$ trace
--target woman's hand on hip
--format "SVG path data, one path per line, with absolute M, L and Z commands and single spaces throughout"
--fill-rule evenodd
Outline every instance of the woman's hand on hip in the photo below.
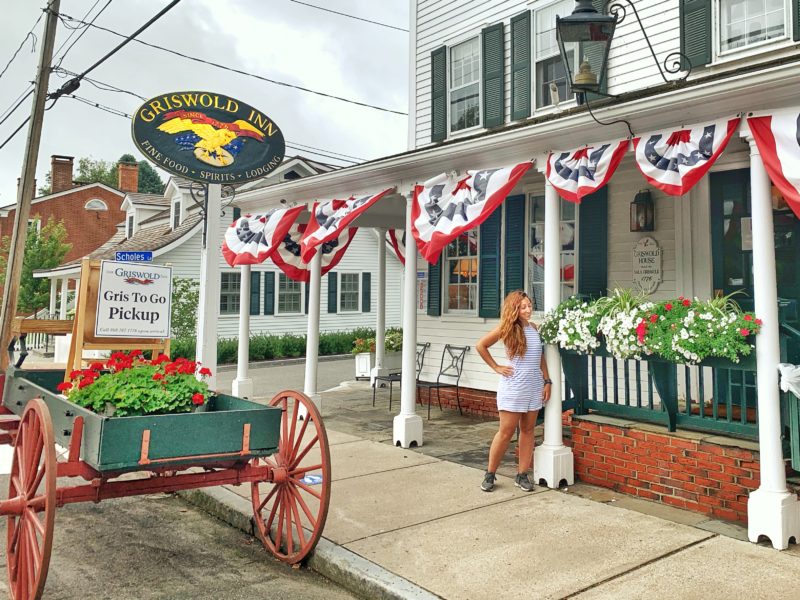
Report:
M 513 368 L 509 366 L 496 365 L 493 369 L 495 372 L 503 376 L 508 377 L 512 376 L 514 372 Z
M 549 401 L 551 393 L 551 384 L 545 384 L 543 390 L 543 401 L 545 404 Z

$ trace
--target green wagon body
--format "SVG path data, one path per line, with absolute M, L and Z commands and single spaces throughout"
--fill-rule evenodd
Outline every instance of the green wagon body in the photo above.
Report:
M 199 463 L 212 465 L 216 462 L 247 459 L 275 454 L 280 436 L 281 409 L 222 394 L 214 396 L 209 402 L 207 412 L 127 417 L 106 417 L 76 405 L 58 394 L 55 387 L 63 379 L 63 371 L 28 371 L 12 369 L 8 374 L 2 403 L 15 414 L 22 415 L 27 403 L 34 398 L 42 398 L 49 410 L 57 443 L 65 448 L 69 446 L 75 419 L 83 416 L 84 422 L 80 459 L 99 472 L 120 472 L 177 467 Z

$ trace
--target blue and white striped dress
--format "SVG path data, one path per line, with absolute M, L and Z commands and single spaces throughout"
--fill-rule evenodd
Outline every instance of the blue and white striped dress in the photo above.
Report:
M 511 376 L 501 376 L 497 393 L 497 402 L 498 410 L 519 413 L 523 413 L 541 409 L 543 405 L 544 378 L 541 369 L 541 359 L 543 347 L 539 333 L 534 327 L 529 325 L 524 330 L 527 347 L 524 356 L 516 356 L 510 359 L 510 365 L 514 371 Z

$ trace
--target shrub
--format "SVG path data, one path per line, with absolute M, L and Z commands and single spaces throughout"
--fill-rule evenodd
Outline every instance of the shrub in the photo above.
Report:
M 278 342 L 275 336 L 261 334 L 250 337 L 249 357 L 251 361 L 256 361 L 269 360 L 275 358 Z
M 237 362 L 238 352 L 238 340 L 235 338 L 218 339 L 217 350 L 217 361 L 221 364 Z
M 173 359 L 181 357 L 191 360 L 194 360 L 196 355 L 196 338 L 179 338 L 177 339 L 172 339 L 170 346 L 170 355 Z
M 305 337 L 286 333 L 278 339 L 280 351 L 279 356 L 286 357 L 297 357 L 305 355 L 306 343 Z

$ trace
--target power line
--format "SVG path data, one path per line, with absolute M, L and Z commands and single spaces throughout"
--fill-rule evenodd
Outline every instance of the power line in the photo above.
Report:
M 67 55 L 75 45 L 89 29 L 88 25 L 83 27 L 83 29 L 74 42 L 66 49 L 57 62 L 56 67 L 59 67 Z M 100 10 L 92 19 L 90 23 L 94 23 L 99 16 L 106 10 L 113 0 L 108 0 L 104 6 Z M 68 37 L 55 53 L 58 54 L 58 53 L 74 34 L 78 28 L 74 28 Z M 94 9 L 101 0 L 97 0 L 82 18 L 86 19 L 93 9 Z
M 29 83 L 25 90 L 10 104 L 8 108 L 1 113 L 0 112 L 0 117 L 5 117 L 10 111 L 14 111 L 17 107 L 16 103 L 24 96 L 27 94 L 30 95 L 30 93 L 33 88 L 33 83 Z
M 17 129 L 12 132 L 10 136 L 0 145 L 0 150 L 8 144 L 23 127 L 27 124 L 30 119 L 30 115 L 19 125 Z
M 334 14 L 361 21 L 384 27 L 408 33 L 408 29 L 406 29 L 380 22 L 367 19 L 353 15 L 333 10 L 298 0 L 288 0 L 291 2 Z
M 246 76 L 277 85 L 291 88 L 348 103 L 398 115 L 407 116 L 407 113 L 338 96 L 269 78 L 259 75 L 230 67 L 210 61 L 187 55 L 177 51 L 154 44 L 135 39 L 137 43 L 175 55 L 183 58 L 189 60 Z M 110 29 L 94 24 L 88 24 L 93 27 L 124 38 L 124 35 Z M 84 22 L 61 13 L 62 21 L 65 19 L 75 22 L 83 23 Z
M 29 31 L 25 36 L 17 49 L 13 54 L 6 65 L 0 73 L 0 79 L 5 73 L 11 64 L 15 59 L 30 36 L 33 40 L 32 47 L 32 52 L 35 52 L 36 36 L 33 32 L 45 13 L 49 10 L 52 0 L 50 0 L 46 9 L 42 9 L 41 13 Z
M 0 121 L 0 125 L 2 125 L 16 110 L 29 96 L 33 94 L 34 90 L 31 88 L 28 93 L 23 96 L 15 106 L 9 110 L 7 112 Z
M 343 157 L 350 158 L 360 162 L 365 162 L 367 159 L 333 151 L 328 150 L 304 144 L 297 142 L 290 142 L 297 146 L 304 146 L 310 150 L 321 150 L 333 154 L 337 154 Z M 298 149 L 303 150 L 303 147 Z
M 108 91 L 127 94 L 143 101 L 147 100 L 147 98 L 131 91 L 123 89 L 108 83 L 102 82 L 96 79 L 85 77 L 82 79 L 94 86 L 94 87 L 103 91 Z M 58 75 L 63 77 L 70 76 L 77 76 L 78 74 L 63 68 L 58 67 L 53 70 Z

